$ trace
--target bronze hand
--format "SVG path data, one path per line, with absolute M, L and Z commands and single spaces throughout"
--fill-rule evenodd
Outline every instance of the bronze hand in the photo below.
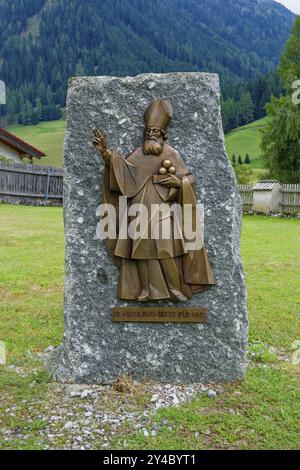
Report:
M 103 156 L 105 155 L 107 150 L 107 146 L 108 140 L 107 134 L 105 131 L 103 137 L 99 129 L 94 128 L 93 131 L 94 136 L 93 143 L 93 144 L 96 148 Z
M 174 175 L 173 175 L 170 174 L 165 177 L 167 178 L 162 180 L 158 183 L 160 184 L 167 187 L 172 188 L 177 188 L 181 186 L 181 180 L 177 177 Z

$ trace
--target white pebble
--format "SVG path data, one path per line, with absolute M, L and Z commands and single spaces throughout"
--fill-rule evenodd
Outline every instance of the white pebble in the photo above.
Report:
M 159 397 L 159 395 L 155 394 L 151 397 L 151 402 L 153 402 L 158 401 Z
M 176 395 L 173 395 L 173 397 L 172 401 L 174 405 L 176 405 L 180 403 L 180 401 Z
M 64 429 L 72 429 L 74 425 L 75 424 L 71 421 L 69 421 L 64 425 Z
M 92 390 L 84 390 L 81 394 L 81 398 L 85 398 L 92 394 Z

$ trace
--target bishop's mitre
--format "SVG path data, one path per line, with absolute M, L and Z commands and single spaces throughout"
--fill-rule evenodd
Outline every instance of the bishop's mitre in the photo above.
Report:
M 152 102 L 145 112 L 144 117 L 145 124 L 146 128 L 153 127 L 165 130 L 168 126 L 173 115 L 173 109 L 171 103 L 168 101 L 159 98 Z

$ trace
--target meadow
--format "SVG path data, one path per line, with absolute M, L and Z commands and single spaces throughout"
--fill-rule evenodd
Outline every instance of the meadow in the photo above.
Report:
M 238 127 L 226 135 L 226 147 L 229 159 L 231 159 L 234 153 L 237 159 L 240 154 L 242 156 L 243 162 L 247 153 L 249 154 L 251 160 L 250 167 L 254 169 L 264 169 L 264 163 L 262 159 L 260 146 L 261 142 L 261 131 L 266 127 L 269 118 L 266 117 L 244 126 Z
M 66 126 L 64 120 L 52 121 L 42 122 L 36 125 L 25 126 L 19 125 L 14 125 L 9 127 L 8 130 L 15 135 L 41 150 L 48 156 L 39 160 L 35 158 L 34 162 L 37 164 L 41 164 L 47 166 L 62 167 L 63 159 L 63 144 Z M 23 162 L 27 162 L 25 158 Z
M 168 422 L 172 426 L 161 426 L 155 436 L 147 436 L 132 428 L 127 421 L 110 440 L 111 449 L 298 449 L 300 444 L 299 431 L 300 410 L 299 367 L 292 363 L 292 343 L 300 338 L 300 290 L 299 281 L 300 275 L 299 220 L 244 215 L 241 248 L 247 286 L 250 327 L 247 377 L 245 381 L 222 386 L 221 392 L 213 399 L 201 394 L 189 403 L 160 410 L 152 419 L 154 423 Z M 54 412 L 51 406 L 58 386 L 45 371 L 39 354 L 50 345 L 56 346 L 60 344 L 63 332 L 62 312 L 64 272 L 64 244 L 62 208 L 14 206 L 2 204 L 0 208 L 0 310 L 1 314 L 0 339 L 5 342 L 7 351 L 7 364 L 0 366 L 0 449 L 25 449 L 64 448 L 66 445 L 62 428 L 65 423 L 57 422 L 58 439 L 53 443 L 45 431 L 46 423 Z M 142 410 L 150 397 L 140 395 L 133 405 L 133 409 Z M 92 443 L 95 449 L 103 449 L 103 440 L 101 436 Z

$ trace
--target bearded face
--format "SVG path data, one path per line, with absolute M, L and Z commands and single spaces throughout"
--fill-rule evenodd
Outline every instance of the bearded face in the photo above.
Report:
M 145 136 L 143 146 L 143 151 L 145 155 L 154 155 L 158 156 L 162 153 L 164 141 L 163 136 L 161 129 L 157 128 L 147 128 L 145 132 Z

